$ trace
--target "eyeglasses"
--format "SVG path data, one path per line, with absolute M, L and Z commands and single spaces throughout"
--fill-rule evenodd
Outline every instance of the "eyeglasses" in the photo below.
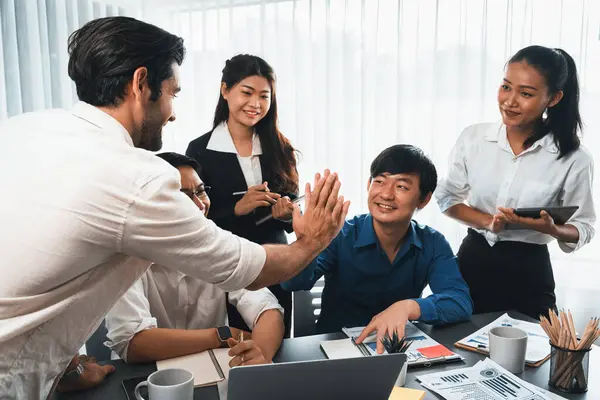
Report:
M 204 185 L 204 186 L 198 189 L 194 190 L 185 189 L 181 189 L 181 191 L 193 200 L 195 196 L 196 197 L 201 198 L 206 196 L 210 194 L 211 186 L 208 186 Z

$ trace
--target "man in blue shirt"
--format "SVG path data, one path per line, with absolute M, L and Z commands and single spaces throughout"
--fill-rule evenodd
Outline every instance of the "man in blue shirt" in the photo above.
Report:
M 368 205 L 370 213 L 358 216 L 346 222 L 342 230 L 326 249 L 303 272 L 281 285 L 288 291 L 310 290 L 321 276 L 325 275 L 325 286 L 322 294 L 321 313 L 317 323 L 317 332 L 339 332 L 342 327 L 367 326 L 356 341 L 360 342 L 376 330 L 379 339 L 396 331 L 402 338 L 407 321 L 416 320 L 431 324 L 448 323 L 468 319 L 472 312 L 472 303 L 467 286 L 460 273 L 454 252 L 442 234 L 429 227 L 421 225 L 411 219 L 416 211 L 423 208 L 429 203 L 437 183 L 437 172 L 432 162 L 419 148 L 409 145 L 395 145 L 381 152 L 372 163 L 368 185 Z M 421 299 L 422 291 L 429 284 L 433 294 Z M 382 343 L 377 339 L 379 353 L 383 351 Z

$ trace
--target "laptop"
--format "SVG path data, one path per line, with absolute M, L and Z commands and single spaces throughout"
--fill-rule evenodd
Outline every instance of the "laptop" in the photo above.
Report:
M 387 400 L 393 388 L 395 382 L 407 358 L 406 354 L 394 354 L 376 357 L 365 357 L 294 362 L 262 365 L 237 367 L 230 370 L 228 386 L 228 400 L 276 400 L 280 399 L 295 400 L 367 399 L 372 400 Z

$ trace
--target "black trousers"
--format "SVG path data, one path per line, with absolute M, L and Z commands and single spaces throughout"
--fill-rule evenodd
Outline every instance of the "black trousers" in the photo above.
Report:
M 547 246 L 513 241 L 501 241 L 490 247 L 484 236 L 469 228 L 468 234 L 464 240 L 457 254 L 459 264 L 462 275 L 469 287 L 474 304 L 474 314 L 498 311 L 516 310 L 538 320 L 540 315 L 548 315 L 549 309 L 556 309 L 555 285 L 552 268 Z

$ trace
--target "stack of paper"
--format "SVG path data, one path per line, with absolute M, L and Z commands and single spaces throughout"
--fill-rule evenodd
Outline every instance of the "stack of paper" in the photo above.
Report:
M 513 319 L 507 314 L 505 314 L 491 323 L 456 343 L 455 346 L 464 349 L 479 352 L 483 354 L 489 354 L 489 332 L 491 328 L 505 326 L 516 327 L 526 332 L 528 336 L 526 359 L 527 365 L 535 367 L 539 366 L 550 357 L 550 346 L 548 337 L 539 324 Z
M 472 367 L 419 376 L 417 378 L 424 387 L 438 394 L 447 400 L 504 400 L 508 398 L 515 400 L 553 400 L 537 387 L 518 378 L 488 358 Z
M 412 342 L 406 353 L 409 366 L 415 366 L 428 365 L 436 363 L 459 361 L 465 358 L 453 352 L 430 337 L 410 322 L 405 326 L 405 335 L 407 339 Z M 378 355 L 376 351 L 377 341 L 375 333 L 364 340 L 364 348 L 372 355 Z M 342 328 L 342 330 L 348 337 L 356 339 L 365 327 L 356 327 L 354 328 Z M 330 356 L 328 351 L 324 349 L 329 358 L 344 358 L 342 357 L 335 357 Z M 357 353 L 346 350 L 347 355 Z M 350 343 L 345 343 L 345 347 L 350 347 Z M 344 339 L 348 342 L 351 341 Z

